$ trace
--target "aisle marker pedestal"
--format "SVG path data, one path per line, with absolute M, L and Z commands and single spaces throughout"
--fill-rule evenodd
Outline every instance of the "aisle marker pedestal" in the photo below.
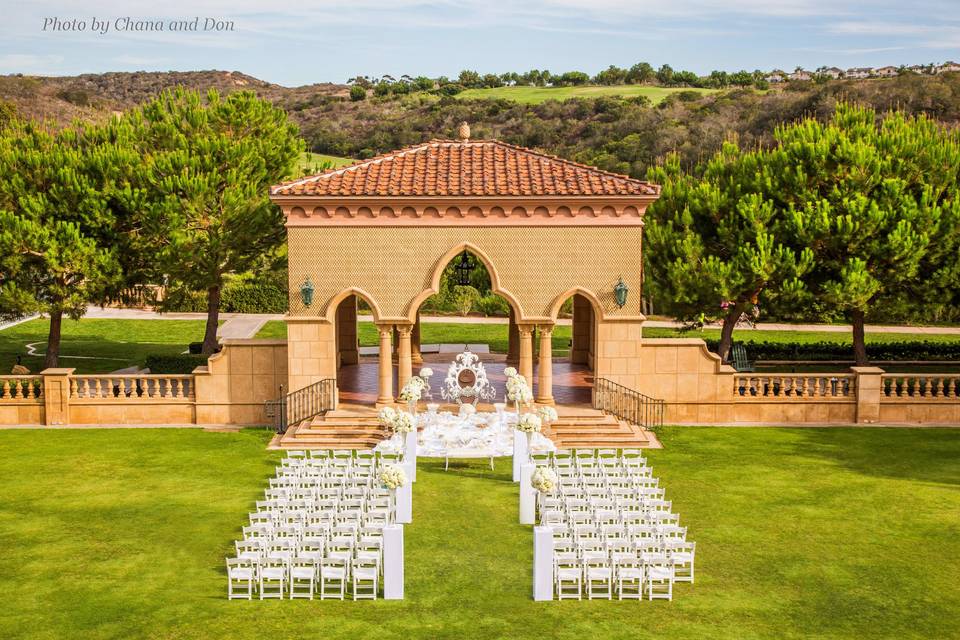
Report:
M 403 527 L 397 523 L 383 528 L 383 584 L 384 600 L 402 600 L 404 596 L 404 550 Z
M 550 527 L 540 526 L 534 528 L 533 588 L 533 600 L 538 601 L 549 601 L 553 599 L 553 557 L 554 547 L 553 532 Z
M 528 462 L 521 464 L 520 483 L 519 518 L 520 524 L 535 524 L 535 506 L 536 494 L 531 484 L 531 480 L 535 465 Z

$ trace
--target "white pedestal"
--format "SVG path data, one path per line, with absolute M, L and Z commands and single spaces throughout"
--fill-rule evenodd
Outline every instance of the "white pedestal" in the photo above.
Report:
M 533 588 L 533 600 L 538 601 L 549 601 L 553 599 L 553 554 L 554 548 L 553 533 L 551 527 L 534 527 Z
M 404 457 L 405 463 L 411 463 L 407 470 L 408 479 L 412 482 L 416 481 L 417 444 L 418 434 L 416 429 L 406 434 L 405 433 L 404 450 Z
M 412 483 L 408 482 L 403 486 L 398 488 L 396 494 L 396 523 L 401 524 L 412 523 Z
M 520 524 L 535 524 L 535 505 L 536 495 L 531 483 L 532 474 L 535 468 L 534 464 L 527 462 L 521 465 L 519 503 L 519 520 Z
M 383 584 L 384 600 L 402 600 L 404 596 L 404 550 L 403 527 L 395 524 L 384 527 L 383 532 Z
M 528 461 L 527 442 L 526 434 L 514 429 L 513 478 L 514 482 L 520 482 L 520 472 L 521 466 Z

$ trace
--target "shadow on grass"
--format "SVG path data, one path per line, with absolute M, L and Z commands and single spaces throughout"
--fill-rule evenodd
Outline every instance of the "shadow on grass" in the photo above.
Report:
M 486 459 L 482 459 L 483 465 L 477 464 L 478 460 L 461 459 L 463 460 L 450 459 L 449 469 L 445 470 L 443 460 L 426 460 L 420 457 L 417 463 L 418 473 L 428 473 L 455 477 L 484 479 L 502 483 L 512 483 L 512 469 L 509 458 L 499 459 L 495 464 L 495 469 L 491 471 Z
M 799 429 L 798 450 L 799 455 L 814 456 L 861 475 L 960 486 L 960 429 L 954 428 L 915 429 L 911 428 L 871 428 L 849 428 Z

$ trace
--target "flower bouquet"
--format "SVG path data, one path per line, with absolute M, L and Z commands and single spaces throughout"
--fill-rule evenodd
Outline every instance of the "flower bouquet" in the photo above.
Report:
M 556 487 L 558 479 L 556 473 L 548 467 L 542 466 L 537 466 L 533 472 L 531 479 L 531 486 L 542 494 L 548 494 L 553 492 Z

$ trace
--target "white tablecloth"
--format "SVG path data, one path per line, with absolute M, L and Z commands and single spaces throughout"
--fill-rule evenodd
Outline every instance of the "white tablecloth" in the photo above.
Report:
M 418 429 L 417 457 L 468 458 L 508 457 L 513 455 L 514 449 L 513 440 L 517 415 L 511 412 L 497 413 L 478 413 L 462 416 L 448 412 L 433 413 L 428 412 L 417 415 Z M 531 453 L 544 453 L 557 450 L 554 443 L 539 433 L 535 433 L 531 445 Z M 404 447 L 400 438 L 391 438 L 378 443 L 374 450 L 386 453 L 397 453 Z

